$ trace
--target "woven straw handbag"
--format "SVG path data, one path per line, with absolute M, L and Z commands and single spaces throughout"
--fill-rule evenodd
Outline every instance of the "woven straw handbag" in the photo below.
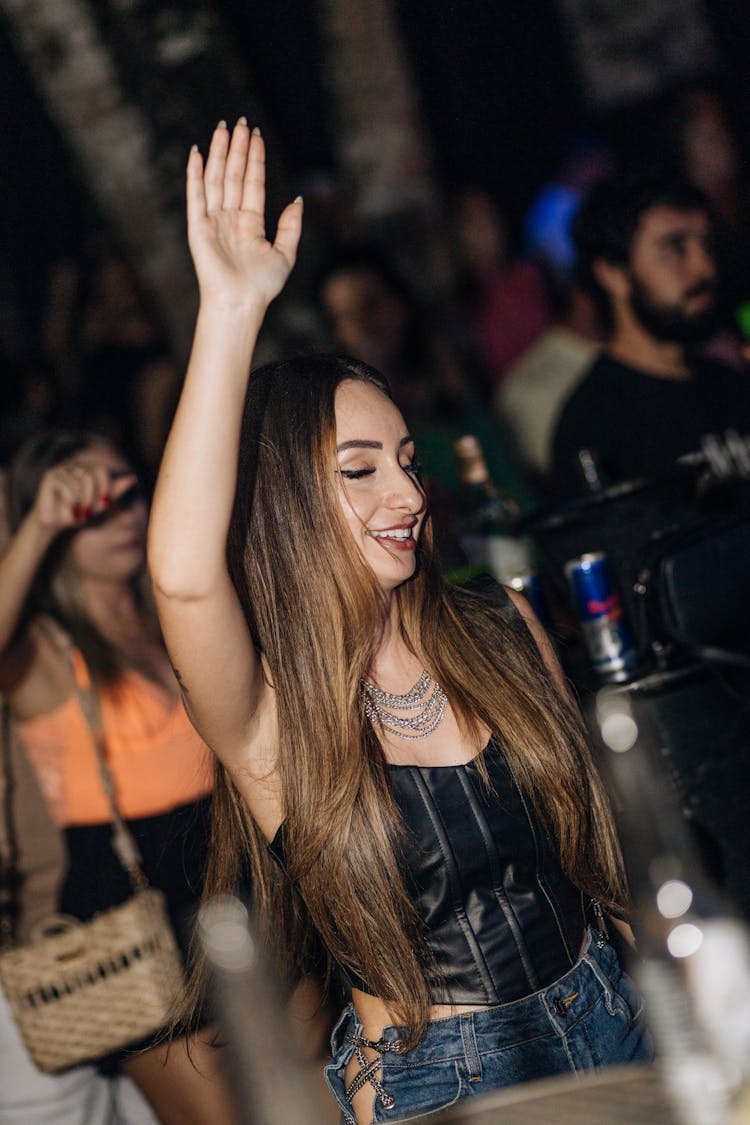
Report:
M 79 692 L 80 703 L 94 736 L 102 781 L 111 805 L 113 831 L 112 846 L 129 877 L 134 894 L 122 904 L 98 914 L 85 923 L 59 914 L 38 925 L 28 944 L 0 951 L 0 982 L 29 1055 L 40 1071 L 51 1073 L 100 1057 L 146 1038 L 165 1025 L 183 984 L 182 963 L 162 892 L 150 886 L 143 871 L 137 844 L 118 811 L 113 780 L 108 767 L 98 698 L 94 690 Z M 12 944 L 12 891 L 15 881 L 10 809 L 9 756 L 4 752 L 9 740 L 4 737 L 0 789 L 0 942 Z M 3 726 L 7 735 L 7 706 L 3 706 Z

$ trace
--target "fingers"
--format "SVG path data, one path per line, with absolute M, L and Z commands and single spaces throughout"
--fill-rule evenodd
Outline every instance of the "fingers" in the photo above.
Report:
M 75 523 L 85 522 L 108 507 L 110 502 L 110 484 L 108 471 L 100 467 L 84 465 L 71 460 L 60 467 L 60 478 L 71 521 Z
M 243 210 L 249 210 L 255 212 L 263 218 L 265 214 L 266 192 L 266 164 L 265 143 L 259 129 L 255 128 L 250 137 L 248 158 L 244 179 L 241 205 Z
M 248 163 L 248 155 L 251 138 L 246 119 L 242 116 L 238 121 L 232 133 L 225 170 L 224 181 L 223 209 L 238 209 L 242 205 L 243 189 Z
M 225 122 L 221 121 L 214 131 L 210 145 L 205 167 L 204 180 L 204 186 L 206 202 L 206 209 L 208 214 L 221 210 L 224 203 L 224 187 L 225 175 L 230 136 Z
M 107 506 L 113 503 L 129 491 L 138 482 L 137 473 L 132 472 L 117 477 L 113 480 L 107 479 L 107 493 L 108 499 Z
M 187 217 L 188 225 L 195 225 L 206 216 L 207 208 L 203 174 L 203 162 L 202 157 L 196 145 L 194 145 L 189 156 L 187 168 L 186 189 Z
M 302 229 L 303 207 L 302 197 L 298 197 L 295 201 L 286 207 L 279 218 L 274 246 L 285 258 L 289 264 L 290 268 L 294 265 Z
M 41 520 L 46 526 L 62 528 L 84 525 L 95 517 L 105 515 L 115 503 L 137 483 L 137 475 L 131 471 L 113 476 L 107 467 L 80 463 L 72 458 L 48 472 L 40 489 L 38 508 Z
M 265 207 L 265 148 L 260 132 L 256 127 L 251 134 L 244 115 L 230 133 L 224 121 L 219 122 L 213 134 L 204 168 L 202 158 L 195 145 L 191 151 L 187 167 L 187 202 L 188 220 L 193 222 L 219 210 L 244 209 L 263 215 Z

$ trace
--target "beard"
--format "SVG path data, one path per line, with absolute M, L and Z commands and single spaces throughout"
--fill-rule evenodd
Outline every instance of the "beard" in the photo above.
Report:
M 687 313 L 682 304 L 663 304 L 654 299 L 652 292 L 631 273 L 630 278 L 631 284 L 630 303 L 632 311 L 641 326 L 658 340 L 690 345 L 702 343 L 710 339 L 718 330 L 719 318 L 715 298 L 710 307 L 695 313 Z M 715 295 L 715 285 L 707 281 L 697 286 L 686 294 L 686 298 L 708 292 Z

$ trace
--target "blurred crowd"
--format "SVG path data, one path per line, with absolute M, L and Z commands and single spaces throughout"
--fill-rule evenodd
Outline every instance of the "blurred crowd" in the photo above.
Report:
M 399 406 L 411 420 L 436 511 L 449 508 L 460 486 L 451 445 L 464 432 L 480 437 L 494 481 L 528 511 L 560 498 L 551 473 L 553 438 L 564 404 L 594 359 L 607 331 L 596 301 L 579 280 L 573 232 L 576 216 L 594 184 L 613 173 L 656 172 L 699 188 L 711 206 L 719 281 L 716 331 L 699 347 L 718 360 L 742 368 L 742 307 L 750 295 L 748 186 L 739 142 L 719 92 L 708 84 L 682 88 L 612 124 L 606 135 L 582 130 L 564 140 L 559 165 L 520 218 L 508 213 L 489 185 L 464 184 L 449 194 L 440 224 L 427 235 L 421 251 L 395 253 L 393 247 L 415 243 L 360 228 L 339 186 L 319 177 L 307 187 L 306 271 L 276 308 L 260 348 L 263 359 L 303 351 L 336 351 L 362 357 L 386 374 Z M 82 427 L 113 440 L 148 483 L 154 476 L 182 378 L 181 359 L 175 356 L 133 265 L 110 239 L 97 235 L 73 258 L 53 263 L 46 281 L 46 303 L 33 344 L 19 347 L 10 330 L 11 314 L 0 337 L 3 376 L 0 463 L 7 464 L 28 435 L 52 426 Z
M 704 84 L 681 88 L 596 132 L 584 128 L 562 141 L 559 163 L 519 216 L 488 184 L 464 183 L 447 192 L 441 215 L 408 232 L 395 220 L 377 229 L 359 224 L 340 184 L 312 177 L 305 191 L 305 248 L 291 285 L 270 311 L 254 358 L 259 363 L 295 354 L 333 352 L 357 357 L 381 371 L 412 430 L 446 566 L 459 574 L 462 560 L 451 555 L 465 497 L 454 451 L 457 438 L 475 434 L 497 490 L 524 516 L 572 502 L 589 489 L 669 472 L 678 458 L 705 457 L 715 475 L 750 477 L 750 381 L 745 372 L 750 336 L 750 211 L 742 145 L 718 89 Z M 93 688 L 101 694 L 111 745 L 144 743 L 140 775 L 123 752 L 120 781 L 136 794 L 124 814 L 141 844 L 150 881 L 167 892 L 176 932 L 195 907 L 209 844 L 203 820 L 182 822 L 202 812 L 213 778 L 198 771 L 205 749 L 191 727 L 163 647 L 146 578 L 145 535 L 149 499 L 185 370 L 136 267 L 111 237 L 98 232 L 86 240 L 77 255 L 51 264 L 36 330 L 21 330 L 22 313 L 0 300 L 0 474 L 10 485 L 0 493 L 0 537 L 4 583 L 0 582 L 0 688 L 8 694 L 17 730 L 43 781 L 61 746 L 89 746 L 86 789 L 71 776 L 70 792 L 94 793 L 93 807 L 61 806 L 44 813 L 49 836 L 64 835 L 67 870 L 60 900 L 76 918 L 113 906 L 108 807 L 101 792 L 93 738 L 77 700 Z M 198 1033 L 182 1027 L 167 1070 L 157 1038 L 135 1057 L 107 1055 L 109 1071 L 124 1069 L 147 1101 L 117 1119 L 138 1125 L 232 1119 L 201 1107 L 225 1102 L 223 1070 L 193 1088 L 182 1065 L 209 1042 Z M 8 1013 L 0 1009 L 0 1059 L 28 1096 L 37 1081 Z M 107 1125 L 110 1091 L 99 1086 L 106 1076 L 89 1068 L 103 1112 L 85 1120 Z M 33 826 L 28 807 L 44 811 L 46 796 L 31 784 L 18 823 Z M 92 867 L 104 885 L 100 902 L 83 898 L 93 886 Z M 155 739 L 165 728 L 182 771 Z M 194 870 L 184 862 L 183 835 L 195 842 Z M 166 794 L 154 782 L 153 760 L 163 761 Z M 300 1018 L 310 1042 L 309 1003 L 303 996 Z M 69 1095 L 50 1081 L 50 1099 Z M 32 1121 L 23 1107 L 13 1121 Z

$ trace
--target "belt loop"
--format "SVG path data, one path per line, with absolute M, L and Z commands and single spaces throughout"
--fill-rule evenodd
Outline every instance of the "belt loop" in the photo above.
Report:
M 344 1043 L 346 1034 L 349 1029 L 350 1020 L 355 1019 L 354 1030 L 359 1031 L 357 1025 L 358 1021 L 354 1009 L 353 1004 L 349 1003 L 343 1010 L 335 1024 L 331 1033 L 330 1040 L 331 1054 L 335 1055 Z
M 464 1059 L 470 1082 L 481 1081 L 482 1077 L 481 1062 L 476 1042 L 473 1011 L 460 1014 L 460 1023 L 462 1043 L 464 1054 Z

